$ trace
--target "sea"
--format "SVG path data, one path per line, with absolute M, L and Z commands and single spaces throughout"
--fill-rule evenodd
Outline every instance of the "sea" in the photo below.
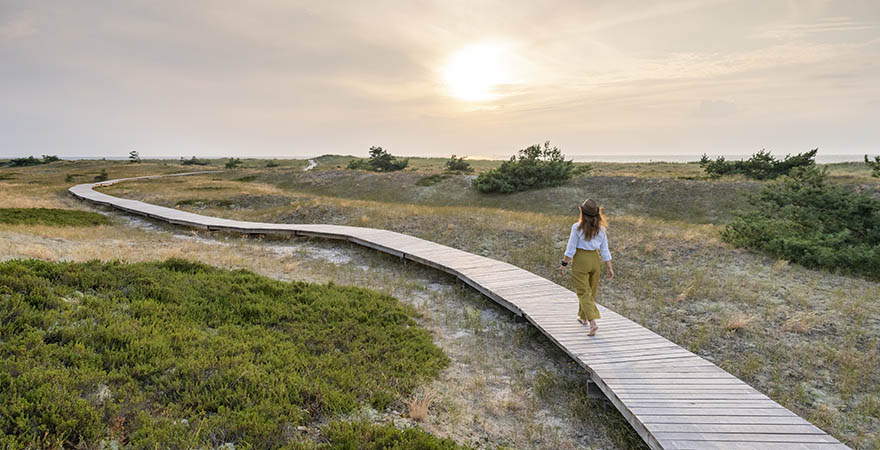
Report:
M 700 155 L 684 155 L 680 154 L 658 155 L 606 155 L 597 154 L 593 155 L 566 155 L 566 159 L 570 159 L 576 162 L 607 162 L 630 163 L 666 162 L 684 163 L 697 161 L 700 159 Z M 820 152 L 816 156 L 816 162 L 822 164 L 853 162 L 862 162 L 865 154 L 824 154 Z M 320 156 L 278 155 L 243 155 L 240 157 L 262 159 L 308 159 Z M 65 156 L 60 159 L 71 160 L 77 160 L 86 159 L 127 160 L 127 157 L 76 156 L 71 157 Z M 752 154 L 726 154 L 724 159 L 731 160 L 748 159 Z M 494 155 L 484 158 L 471 158 L 474 159 L 488 159 L 507 160 L 511 155 Z M 223 158 L 229 156 L 198 156 L 204 158 Z M 772 154 L 781 160 L 785 155 Z M 157 159 L 176 159 L 173 157 L 158 157 Z M 150 156 L 142 156 L 143 159 L 155 159 Z M 720 155 L 707 155 L 713 159 Z M 432 157 L 443 157 L 441 156 L 428 156 Z

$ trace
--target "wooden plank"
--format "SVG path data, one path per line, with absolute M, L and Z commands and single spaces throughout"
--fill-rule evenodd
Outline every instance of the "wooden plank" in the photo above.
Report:
M 668 416 L 686 416 L 699 415 L 710 416 L 714 415 L 719 416 L 737 416 L 760 417 L 772 416 L 787 417 L 794 416 L 793 413 L 781 407 L 765 408 L 701 408 L 679 407 L 635 407 L 629 409 L 638 416 L 653 416 L 657 415 Z
M 682 424 L 649 424 L 645 426 L 652 432 L 704 433 L 726 433 L 749 434 L 755 433 L 764 434 L 825 434 L 823 431 L 808 423 L 794 424 Z
M 665 432 L 658 432 L 654 434 L 658 440 L 680 440 L 709 441 L 760 442 L 793 443 L 837 443 L 837 440 L 826 434 L 762 434 L 756 433 L 748 434 L 706 433 L 687 433 Z
M 719 400 L 737 400 L 739 399 L 748 400 L 767 399 L 765 395 L 757 392 L 753 393 L 746 391 L 742 391 L 734 393 L 722 393 L 714 391 L 698 392 L 666 393 L 631 393 L 614 391 L 618 396 L 628 404 L 632 401 L 639 400 L 670 399 L 668 400 L 681 399 L 696 399 Z
M 647 427 L 653 424 L 769 424 L 793 425 L 810 423 L 797 415 L 785 416 L 730 416 L 708 415 L 680 415 L 676 416 L 648 415 L 643 414 L 640 417 Z
M 658 444 L 664 449 L 673 450 L 850 450 L 849 447 L 839 443 L 779 443 L 757 442 L 702 441 L 671 440 L 665 440 Z

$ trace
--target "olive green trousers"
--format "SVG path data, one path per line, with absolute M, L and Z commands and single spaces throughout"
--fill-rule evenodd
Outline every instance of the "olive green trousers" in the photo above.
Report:
M 601 318 L 595 302 L 600 276 L 601 262 L 598 250 L 589 250 L 577 249 L 572 262 L 572 279 L 576 294 L 579 300 L 579 304 L 578 317 L 586 321 Z

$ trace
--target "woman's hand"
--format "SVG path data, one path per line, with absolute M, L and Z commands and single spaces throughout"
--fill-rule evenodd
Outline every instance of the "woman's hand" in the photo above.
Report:
M 565 274 L 565 272 L 566 266 L 564 266 L 560 264 L 558 267 L 558 271 L 561 276 L 564 276 Z
M 611 280 L 614 278 L 614 273 L 612 265 L 610 259 L 607 263 L 606 279 Z

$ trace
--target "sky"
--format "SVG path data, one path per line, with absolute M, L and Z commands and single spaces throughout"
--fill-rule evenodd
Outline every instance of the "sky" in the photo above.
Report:
M 218 0 L 207 1 L 127 0 L 0 0 L 0 157 L 38 155 L 124 157 L 133 149 L 143 157 L 224 156 L 251 157 L 300 157 L 333 154 L 367 155 L 370 146 L 381 146 L 395 155 L 507 158 L 523 147 L 549 140 L 567 155 L 742 155 L 765 149 L 779 155 L 819 148 L 821 154 L 880 154 L 880 3 L 876 0 L 600 0 L 452 0 L 364 1 Z

